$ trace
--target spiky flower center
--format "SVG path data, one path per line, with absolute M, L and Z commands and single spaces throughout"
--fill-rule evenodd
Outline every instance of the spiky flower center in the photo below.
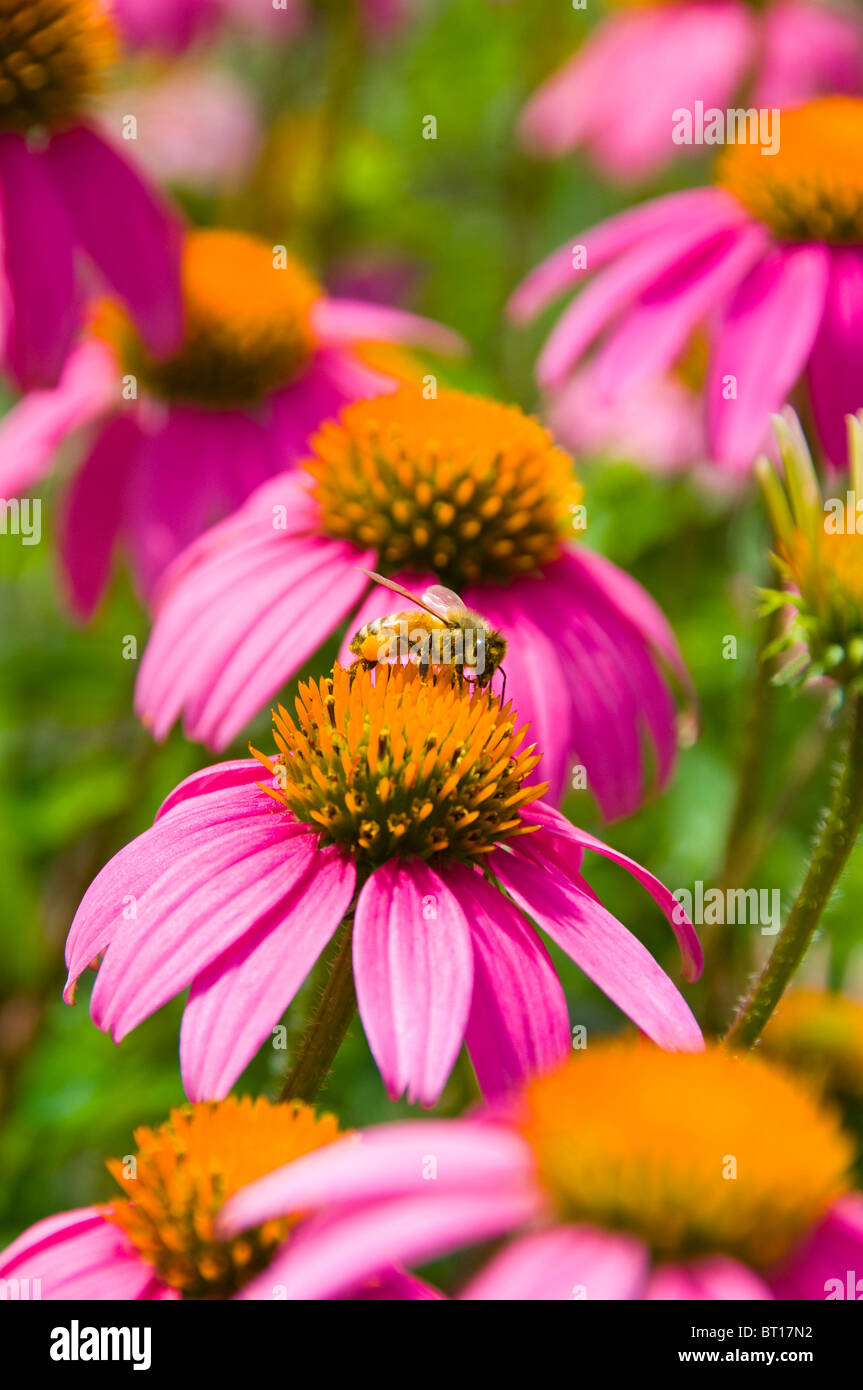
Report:
M 753 1056 L 737 1057 L 715 1046 L 700 1054 L 665 1052 L 641 1040 L 593 1044 L 555 1073 L 528 1085 L 523 1130 L 537 1157 L 541 1181 L 564 1219 L 632 1233 L 644 1240 L 658 1260 L 724 1252 L 761 1269 L 782 1258 L 847 1188 L 852 1149 L 833 1114 L 783 1071 Z
M 114 310 L 101 321 L 103 334 L 113 339 L 125 366 L 154 393 L 166 399 L 214 407 L 254 405 L 272 391 L 296 378 L 315 346 L 309 313 L 321 290 L 299 263 L 254 236 L 230 230 L 208 228 L 190 231 L 185 241 L 182 270 L 185 333 L 179 350 L 168 359 L 152 360 L 126 316 Z
M 805 639 L 814 662 L 822 666 L 837 681 L 856 677 L 863 662 L 863 537 L 853 532 L 829 532 L 823 529 L 807 531 L 801 529 L 794 532 L 789 540 L 778 544 L 777 555 L 782 572 L 800 593 L 798 627 Z
M 332 677 L 300 684 L 294 719 L 280 706 L 274 717 L 274 738 L 280 754 L 272 760 L 252 749 L 274 779 L 262 788 L 299 818 L 321 832 L 323 843 L 344 846 L 365 866 L 375 866 L 399 854 L 428 860 L 444 854 L 466 861 L 475 861 L 501 841 L 531 829 L 522 823 L 519 809 L 542 794 L 544 787 L 522 785 L 539 760 L 532 747 L 520 750 L 525 730 L 516 731 L 510 706 L 501 709 L 498 699 L 460 683 L 450 670 L 422 676 L 417 666 L 384 666 L 350 673 L 336 664 Z
M 106 1164 L 128 1200 L 115 1202 L 109 1218 L 120 1226 L 160 1279 L 187 1298 L 228 1298 L 265 1267 L 298 1218 L 291 1213 L 228 1239 L 216 1238 L 214 1221 L 227 1199 L 248 1183 L 297 1158 L 336 1139 L 339 1124 L 331 1114 L 317 1117 L 310 1107 L 231 1097 L 220 1102 L 198 1104 L 173 1110 L 168 1121 L 156 1129 L 143 1127 L 134 1132 L 138 1154 Z
M 98 0 L 0 0 L 0 130 L 22 133 L 41 127 L 55 129 L 75 120 L 90 98 L 101 90 L 103 73 L 115 59 L 115 41 L 112 23 Z
M 503 581 L 532 571 L 558 556 L 562 531 L 580 494 L 569 456 L 555 446 L 545 428 L 517 408 L 456 392 L 445 392 L 426 400 L 419 389 L 408 386 L 392 395 L 347 406 L 337 422 L 327 422 L 312 440 L 312 455 L 305 465 L 313 477 L 325 532 L 376 550 L 379 564 L 389 571 L 433 572 L 457 589 L 479 579 Z
M 781 240 L 798 242 L 863 243 L 863 100 L 843 97 L 825 97 L 797 109 L 781 112 L 779 150 L 774 156 L 763 155 L 758 144 L 738 144 L 728 147 L 717 163 L 716 181 L 734 195 Z

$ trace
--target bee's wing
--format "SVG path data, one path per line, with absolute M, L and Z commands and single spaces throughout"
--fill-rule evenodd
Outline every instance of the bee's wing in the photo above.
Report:
M 434 585 L 424 591 L 422 598 L 423 605 L 431 612 L 448 623 L 459 623 L 466 611 L 465 604 L 458 594 L 444 586 Z
M 448 622 L 453 621 L 454 617 L 464 612 L 464 605 L 461 599 L 452 591 L 441 586 L 432 586 L 420 597 L 398 583 L 375 572 L 358 567 L 365 575 L 376 583 L 392 590 L 434 616 Z

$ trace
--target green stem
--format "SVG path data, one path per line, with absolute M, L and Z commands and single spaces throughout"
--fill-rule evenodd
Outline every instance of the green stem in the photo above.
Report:
M 340 942 L 318 1006 L 309 1023 L 298 1053 L 284 1083 L 279 1097 L 280 1101 L 299 1100 L 312 1103 L 324 1083 L 354 1015 L 356 1004 L 352 966 L 352 914 L 345 921 Z
M 834 887 L 855 844 L 863 815 L 863 697 L 856 695 L 853 699 L 851 725 L 846 750 L 828 811 L 819 831 L 806 877 L 768 961 L 733 1022 L 726 1038 L 726 1044 L 736 1050 L 749 1048 L 756 1042 L 809 947 Z

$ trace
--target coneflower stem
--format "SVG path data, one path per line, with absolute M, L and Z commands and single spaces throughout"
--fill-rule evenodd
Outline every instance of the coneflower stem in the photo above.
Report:
M 756 1042 L 800 964 L 812 940 L 834 887 L 854 847 L 863 817 L 863 696 L 853 696 L 849 736 L 829 808 L 819 830 L 806 876 L 769 959 L 734 1020 L 725 1039 L 726 1045 L 735 1050 L 749 1049 Z
M 286 1078 L 279 1096 L 279 1101 L 300 1100 L 310 1104 L 314 1100 L 326 1079 L 355 1012 L 356 1004 L 352 965 L 352 936 L 353 918 L 351 914 L 344 922 L 338 947 L 328 979 L 292 1066 Z

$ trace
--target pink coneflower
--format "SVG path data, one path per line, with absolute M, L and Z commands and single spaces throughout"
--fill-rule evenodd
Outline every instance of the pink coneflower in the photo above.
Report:
M 237 1298 L 252 1279 L 257 1291 L 243 1295 L 267 1300 L 281 1297 L 276 1280 L 267 1285 L 266 1270 L 278 1251 L 301 1231 L 305 1213 L 286 1208 L 278 1217 L 222 1239 L 215 1225 L 222 1204 L 250 1183 L 305 1156 L 313 1160 L 339 1135 L 333 1115 L 316 1115 L 309 1107 L 230 1098 L 217 1104 L 174 1109 L 168 1121 L 157 1128 L 141 1127 L 135 1133 L 136 1153 L 106 1164 L 124 1196 L 112 1202 L 60 1214 L 36 1223 L 0 1255 L 0 1280 L 27 1284 L 23 1298 L 126 1301 Z M 440 1297 L 435 1290 L 395 1268 L 381 1267 L 342 1295 L 360 1299 L 416 1300 Z
M 523 744 L 512 707 L 441 670 L 426 677 L 410 663 L 348 673 L 337 665 L 332 678 L 301 685 L 295 721 L 280 707 L 275 719 L 276 757 L 219 764 L 187 779 L 165 802 L 154 825 L 105 866 L 81 902 L 67 941 L 67 1002 L 83 969 L 104 951 L 90 1003 L 93 1021 L 118 1041 L 173 995 L 191 985 L 179 1043 L 184 1084 L 190 1099 L 224 1096 L 266 1038 L 343 922 L 338 962 L 352 961 L 356 998 L 367 1039 L 390 1094 L 433 1105 L 465 1040 L 486 1094 L 554 1063 L 570 1046 L 566 1006 L 554 969 L 527 918 L 544 930 L 645 1033 L 665 1048 L 699 1048 L 702 1036 L 686 1002 L 640 942 L 602 906 L 579 872 L 585 848 L 613 859 L 641 882 L 669 919 L 681 945 L 684 978 L 695 979 L 702 963 L 696 934 L 667 889 L 643 868 L 565 820 L 536 796 L 543 788 L 524 783 L 539 758 Z
M 174 349 L 181 331 L 179 224 L 127 163 L 91 125 L 86 110 L 114 56 L 114 36 L 110 21 L 96 0 L 7 0 L 3 13 L 3 36 L 0 46 L 0 224 L 3 278 L 0 329 L 2 363 L 23 387 L 50 386 L 57 381 L 80 322 L 79 259 L 87 257 L 130 310 L 149 350 L 156 355 Z
M 583 146 L 601 169 L 617 179 L 640 179 L 657 172 L 685 149 L 672 141 L 673 112 L 694 109 L 696 102 L 721 111 L 745 105 L 766 109 L 800 104 L 823 94 L 858 93 L 863 89 L 863 26 L 852 5 L 836 0 L 675 0 L 606 0 L 607 7 L 629 11 L 602 19 L 583 46 L 535 94 L 522 114 L 521 138 L 536 153 L 552 158 Z M 698 144 L 688 146 L 689 153 L 704 153 Z M 744 100 L 742 88 L 755 82 Z
M 275 1257 L 267 1273 L 290 1299 L 330 1297 L 384 1261 L 420 1264 L 451 1250 L 510 1232 L 513 1237 L 460 1295 L 468 1300 L 823 1299 L 845 1289 L 847 1270 L 860 1270 L 863 1257 L 863 1196 L 850 1192 L 853 1146 L 834 1114 L 790 1076 L 751 1054 L 737 1057 L 717 1047 L 696 1055 L 666 1054 L 641 1041 L 598 1042 L 573 1055 L 560 1070 L 530 1083 L 506 1117 L 401 1123 L 363 1132 L 349 1143 L 338 1141 L 316 1160 L 302 1160 L 251 1185 L 227 1203 L 218 1224 L 228 1236 L 288 1209 L 330 1206 Z M 255 1280 L 244 1295 L 255 1297 Z
M 736 471 L 747 470 L 770 441 L 769 418 L 805 380 L 819 436 L 829 459 L 838 466 L 846 462 L 845 416 L 863 405 L 863 101 L 834 97 L 782 115 L 780 151 L 764 158 L 758 145 L 729 146 L 717 165 L 717 186 L 668 195 L 611 218 L 541 264 L 515 292 L 510 305 L 514 317 L 527 319 L 575 282 L 584 269 L 595 278 L 564 313 L 546 343 L 537 365 L 538 380 L 551 393 L 559 391 L 596 343 L 589 370 L 593 390 L 608 401 L 621 399 L 682 356 L 695 330 L 706 327 L 710 343 L 705 393 L 707 441 L 712 458 Z
M 687 676 L 674 638 L 660 610 L 635 582 L 601 557 L 565 540 L 579 521 L 580 493 L 568 458 L 538 423 L 515 408 L 449 391 L 426 400 L 416 386 L 387 397 L 351 406 L 322 429 L 303 468 L 262 488 L 243 510 L 206 535 L 179 560 L 159 589 L 154 630 L 141 669 L 135 705 L 160 739 L 182 711 L 188 736 L 222 749 L 361 602 L 353 627 L 404 605 L 383 588 L 372 589 L 358 565 L 397 575 L 417 592 L 425 587 L 424 576 L 438 575 L 509 638 L 507 687 L 545 756 L 544 771 L 556 800 L 571 783 L 586 785 L 608 820 L 631 813 L 640 804 L 652 779 L 664 786 L 675 763 L 676 735 L 674 703 L 662 671 L 667 664 L 685 685 Z
M 555 436 L 579 455 L 591 455 L 631 461 L 657 473 L 675 473 L 692 468 L 707 457 L 699 397 L 688 383 L 673 373 L 660 374 L 620 400 L 607 400 L 593 389 L 590 368 L 574 375 L 546 404 L 546 416 Z
M 129 553 L 138 586 L 146 598 L 167 564 L 211 523 L 238 507 L 262 482 L 291 464 L 304 448 L 309 433 L 348 401 L 396 388 L 397 378 L 363 360 L 359 344 L 396 340 L 454 352 L 463 346 L 457 335 L 429 321 L 395 309 L 326 296 L 305 269 L 283 250 L 244 233 L 202 228 L 187 234 L 183 260 L 185 333 L 177 351 L 165 359 L 153 359 L 126 316 L 107 305 L 97 318 L 95 333 L 72 354 L 57 389 L 25 397 L 0 425 L 0 495 L 13 496 L 32 487 L 54 464 L 59 443 L 86 426 L 90 431 L 89 449 L 67 492 L 60 536 L 61 557 L 75 610 L 83 617 L 91 614 L 109 577 L 115 542 L 121 539 Z

